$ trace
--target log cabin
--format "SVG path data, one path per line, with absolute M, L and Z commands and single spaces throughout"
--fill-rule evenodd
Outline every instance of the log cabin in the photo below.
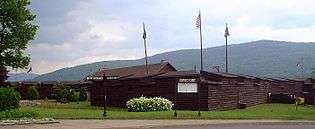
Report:
M 303 95 L 305 99 L 305 104 L 314 105 L 315 103 L 315 79 L 311 78 L 307 78 L 309 79 L 306 79 L 302 89 L 303 91 Z
M 255 77 L 225 73 L 219 73 L 203 71 L 199 72 L 193 71 L 177 71 L 171 64 L 164 62 L 165 63 L 151 64 L 147 66 L 149 72 L 146 74 L 145 65 L 136 66 L 112 69 L 103 69 L 95 73 L 94 75 L 87 77 L 87 80 L 92 81 L 91 92 L 91 105 L 98 106 L 103 106 L 105 102 L 105 95 L 106 97 L 106 105 L 110 106 L 125 107 L 127 101 L 132 98 L 141 96 L 150 97 L 160 96 L 173 102 L 176 109 L 195 110 L 226 110 L 239 108 L 240 104 L 244 104 L 251 106 L 267 102 L 268 96 L 268 85 L 265 85 L 264 80 Z
M 271 82 L 270 81 L 269 94 L 269 102 L 274 103 L 294 103 L 296 97 L 303 97 L 303 93 L 302 89 L 304 84 L 304 80 L 294 79 L 276 78 L 270 78 Z

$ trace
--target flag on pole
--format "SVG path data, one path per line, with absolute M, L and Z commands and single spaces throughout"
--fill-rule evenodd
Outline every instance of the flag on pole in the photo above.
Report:
M 27 72 L 28 73 L 30 73 L 32 71 L 32 67 L 31 66 Z
M 142 35 L 143 39 L 146 39 L 146 35 L 145 24 L 143 22 L 143 37 Z
M 199 14 L 196 21 L 196 27 L 197 29 L 201 27 L 201 14 L 199 10 Z
M 216 70 L 216 72 L 220 72 L 220 66 L 218 65 L 214 65 L 216 66 L 211 66 L 213 67 L 211 68 Z
M 226 27 L 224 37 L 226 37 L 227 38 L 230 34 L 226 23 Z

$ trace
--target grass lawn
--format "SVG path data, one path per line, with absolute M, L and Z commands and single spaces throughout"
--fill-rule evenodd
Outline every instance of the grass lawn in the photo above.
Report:
M 292 104 L 262 104 L 257 106 L 241 109 L 226 111 L 202 111 L 200 119 L 279 119 L 292 120 L 296 119 L 311 120 L 315 120 L 315 106 L 299 106 L 298 112 L 295 110 L 295 106 Z M 41 105 L 33 107 L 21 107 L 21 111 L 34 111 L 39 113 L 39 117 L 49 117 L 57 119 L 103 119 L 103 109 L 100 107 L 96 107 L 90 106 L 88 102 L 80 102 L 79 104 L 75 103 L 66 104 L 48 103 L 42 103 Z M 107 115 L 106 119 L 175 119 L 173 116 L 173 111 L 146 112 L 128 112 L 127 109 L 119 108 L 108 108 Z M 178 119 L 188 119 L 199 118 L 197 115 L 197 111 L 178 111 Z

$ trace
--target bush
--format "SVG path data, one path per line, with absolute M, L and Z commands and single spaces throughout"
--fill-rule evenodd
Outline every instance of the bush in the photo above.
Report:
M 58 84 L 56 89 L 55 92 L 55 98 L 57 102 L 66 103 L 70 102 L 74 102 L 78 101 L 80 96 L 79 92 L 77 92 L 73 89 L 70 88 L 72 87 L 67 86 L 62 85 L 64 84 Z
M 81 88 L 80 87 L 79 94 L 79 101 L 86 101 L 87 99 L 87 91 L 85 89 Z
M 0 111 L 8 110 L 12 109 L 16 109 L 19 108 L 20 96 L 14 89 L 10 88 L 0 88 Z
M 79 92 L 77 92 L 73 89 L 70 89 L 70 93 L 68 99 L 70 102 L 75 102 L 79 101 Z
M 142 97 L 130 99 L 127 103 L 126 105 L 128 109 L 128 111 L 135 112 L 140 112 L 157 111 L 164 111 L 171 110 L 173 105 L 172 102 L 166 99 L 159 97 L 150 98 L 146 98 L 142 96 Z
M 70 94 L 70 87 L 68 87 L 60 83 L 60 84 L 57 85 L 55 91 L 54 90 L 55 95 L 54 96 L 57 102 L 66 103 L 68 102 L 68 99 L 67 99 Z
M 39 114 L 37 112 L 31 111 L 22 111 L 15 109 L 11 110 L 1 111 L 0 114 L 0 120 L 9 119 L 25 118 L 33 118 L 38 116 Z
M 36 86 L 30 86 L 28 89 L 27 93 L 29 101 L 30 100 L 35 100 L 40 98 L 40 96 L 38 90 L 34 87 Z

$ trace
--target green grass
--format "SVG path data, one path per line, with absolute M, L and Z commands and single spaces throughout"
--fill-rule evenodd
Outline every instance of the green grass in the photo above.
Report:
M 37 117 L 39 114 L 36 112 L 31 110 L 23 111 L 16 109 L 11 109 L 13 110 L 0 111 L 0 120 L 11 119 L 29 118 Z
M 298 112 L 295 110 L 295 106 L 291 104 L 262 104 L 257 106 L 241 109 L 226 111 L 202 111 L 202 116 L 199 118 L 196 111 L 178 111 L 178 117 L 176 118 L 173 117 L 173 111 L 144 112 L 128 112 L 127 109 L 119 108 L 108 108 L 107 113 L 108 116 L 105 119 L 197 119 L 195 118 L 202 119 L 277 119 L 294 120 L 298 119 L 309 120 L 315 120 L 315 106 L 299 106 Z M 86 102 L 80 102 L 79 104 L 75 103 L 65 104 L 47 103 L 43 103 L 42 105 L 34 107 L 21 107 L 21 111 L 34 111 L 38 113 L 40 117 L 49 117 L 59 119 L 104 119 L 103 113 L 103 109 L 100 107 L 95 107 L 91 106 Z

